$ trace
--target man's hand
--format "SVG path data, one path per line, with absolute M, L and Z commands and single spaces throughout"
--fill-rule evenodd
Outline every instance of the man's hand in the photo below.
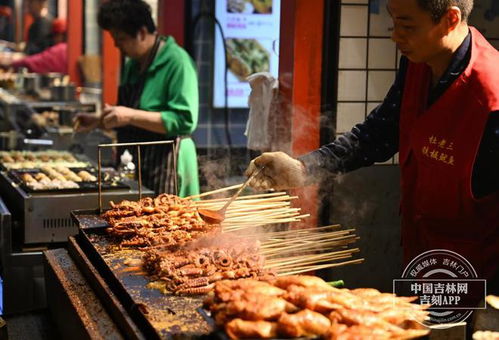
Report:
M 267 152 L 252 160 L 248 168 L 245 172 L 245 176 L 251 176 L 253 172 L 262 167 L 266 167 L 248 184 L 256 189 L 265 190 L 272 188 L 276 190 L 280 190 L 304 186 L 306 181 L 306 170 L 304 164 L 300 161 L 293 158 L 282 152 Z
M 122 106 L 113 106 L 106 104 L 103 111 L 102 122 L 104 129 L 109 129 L 126 126 L 131 124 L 135 110 Z
M 94 114 L 82 113 L 78 113 L 73 120 L 73 128 L 75 132 L 87 132 L 96 128 L 99 127 L 100 123 L 100 117 Z

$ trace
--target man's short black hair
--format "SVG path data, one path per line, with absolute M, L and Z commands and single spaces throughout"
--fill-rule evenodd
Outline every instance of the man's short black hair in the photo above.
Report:
M 101 28 L 105 30 L 109 30 L 114 29 L 125 33 L 131 36 L 135 37 L 141 28 L 145 26 L 150 34 L 156 32 L 156 27 L 151 15 L 151 8 L 147 3 L 142 0 L 109 0 L 101 4 L 98 14 L 98 23 Z
M 435 23 L 440 21 L 440 20 L 451 6 L 456 6 L 460 9 L 462 17 L 462 21 L 466 22 L 473 8 L 473 0 L 417 0 L 420 7 L 424 10 L 430 13 L 432 18 Z

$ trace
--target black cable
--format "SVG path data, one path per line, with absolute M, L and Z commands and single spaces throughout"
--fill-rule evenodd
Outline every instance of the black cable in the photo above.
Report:
M 212 20 L 215 24 L 219 31 L 222 39 L 225 58 L 224 79 L 224 112 L 225 132 L 227 143 L 229 158 L 231 153 L 232 147 L 232 140 L 230 132 L 230 118 L 228 104 L 228 52 L 224 32 L 222 27 L 219 21 L 213 13 L 208 10 L 206 6 L 202 6 L 204 7 L 198 15 L 194 18 L 193 23 L 192 31 L 195 32 L 196 28 L 200 21 L 204 18 Z M 201 3 L 205 4 L 205 0 Z

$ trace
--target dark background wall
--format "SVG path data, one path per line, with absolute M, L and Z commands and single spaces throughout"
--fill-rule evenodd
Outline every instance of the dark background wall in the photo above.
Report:
M 341 224 L 347 227 L 355 227 L 360 240 L 354 245 L 360 249 L 359 257 L 365 258 L 365 263 L 335 268 L 322 272 L 328 280 L 344 279 L 348 288 L 371 287 L 388 292 L 392 291 L 392 280 L 400 277 L 402 270 L 402 252 L 400 244 L 399 187 L 400 172 L 398 166 L 388 165 L 381 165 L 360 169 L 343 176 L 335 183 L 332 195 L 331 222 Z

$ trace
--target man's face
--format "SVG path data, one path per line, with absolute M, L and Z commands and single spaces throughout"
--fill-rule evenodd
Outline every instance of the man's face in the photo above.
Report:
M 111 29 L 110 33 L 114 41 L 115 46 L 120 50 L 123 54 L 132 59 L 138 59 L 142 57 L 143 50 L 140 43 L 139 34 L 135 37 L 131 36 L 124 32 L 115 29 Z
M 440 53 L 443 47 L 442 40 L 445 35 L 444 18 L 437 24 L 432 19 L 430 13 L 425 11 L 420 8 L 416 0 L 388 0 L 387 8 L 393 20 L 393 25 L 392 40 L 397 44 L 397 48 L 411 61 L 417 63 L 430 61 Z

